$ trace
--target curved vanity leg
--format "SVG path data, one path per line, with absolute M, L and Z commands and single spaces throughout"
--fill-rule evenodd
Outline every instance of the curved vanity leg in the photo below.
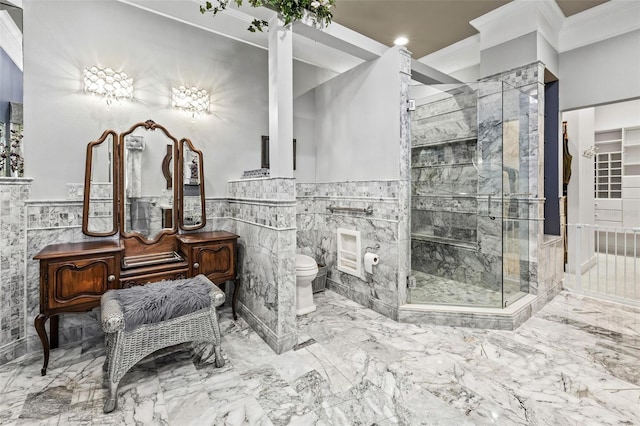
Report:
M 41 375 L 45 376 L 48 365 L 50 348 L 49 346 L 49 342 L 45 327 L 45 324 L 48 318 L 47 316 L 40 313 L 35 319 L 34 324 L 42 345 L 44 354 L 44 360 L 43 367 L 41 370 Z
M 232 303 L 232 309 L 233 319 L 236 320 L 238 319 L 237 311 L 236 306 L 237 308 L 237 299 L 238 295 L 239 279 L 237 278 L 233 281 L 234 285 L 234 289 Z

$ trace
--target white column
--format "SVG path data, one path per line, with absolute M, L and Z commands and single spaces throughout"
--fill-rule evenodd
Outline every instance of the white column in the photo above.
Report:
M 269 23 L 269 141 L 270 177 L 293 177 L 293 92 L 292 41 L 293 37 L 291 27 L 283 27 L 283 21 L 276 16 Z

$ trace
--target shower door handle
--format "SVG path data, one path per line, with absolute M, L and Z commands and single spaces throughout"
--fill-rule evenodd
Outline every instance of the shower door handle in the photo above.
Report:
M 488 194 L 488 208 L 487 213 L 488 217 L 492 220 L 495 220 L 495 216 L 491 215 L 491 202 L 492 194 Z

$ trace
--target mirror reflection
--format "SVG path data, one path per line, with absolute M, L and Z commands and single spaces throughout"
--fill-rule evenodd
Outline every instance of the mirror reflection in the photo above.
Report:
M 98 141 L 89 144 L 87 155 L 87 167 L 89 172 L 87 176 L 88 182 L 85 182 L 85 199 L 89 199 L 87 217 L 85 223 L 85 230 L 95 234 L 108 235 L 115 233 L 116 223 L 115 219 L 114 186 L 115 178 L 114 155 L 117 135 L 111 131 L 106 131 Z
M 22 146 L 23 130 L 22 110 L 23 94 L 23 57 L 22 46 L 23 12 L 21 8 L 6 2 L 0 2 L 0 138 L 0 177 L 24 177 L 24 159 Z
M 183 175 L 182 220 L 181 229 L 197 229 L 203 225 L 204 209 L 204 200 L 202 184 L 202 156 L 201 152 L 193 148 L 188 138 L 181 141 L 182 147 L 182 154 L 183 162 L 182 167 Z
M 123 212 L 123 232 L 128 233 L 137 233 L 148 240 L 152 240 L 158 237 L 163 230 L 173 230 L 175 226 L 174 201 L 173 189 L 168 189 L 173 187 L 173 172 L 167 177 L 163 171 L 163 166 L 169 145 L 174 159 L 176 148 L 175 141 L 162 131 L 154 128 L 137 127 L 131 132 L 123 136 L 122 157 L 124 176 L 122 184 L 122 191 L 124 195 Z

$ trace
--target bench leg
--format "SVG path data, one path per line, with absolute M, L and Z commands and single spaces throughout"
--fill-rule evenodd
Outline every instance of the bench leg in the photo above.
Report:
M 116 408 L 117 402 L 117 390 L 119 382 L 115 382 L 109 381 L 110 388 L 109 390 L 109 394 L 105 402 L 103 410 L 105 414 L 112 412 Z
M 225 361 L 221 353 L 221 346 L 219 343 L 218 345 L 214 345 L 215 359 L 215 365 L 217 368 L 221 368 L 225 365 Z

